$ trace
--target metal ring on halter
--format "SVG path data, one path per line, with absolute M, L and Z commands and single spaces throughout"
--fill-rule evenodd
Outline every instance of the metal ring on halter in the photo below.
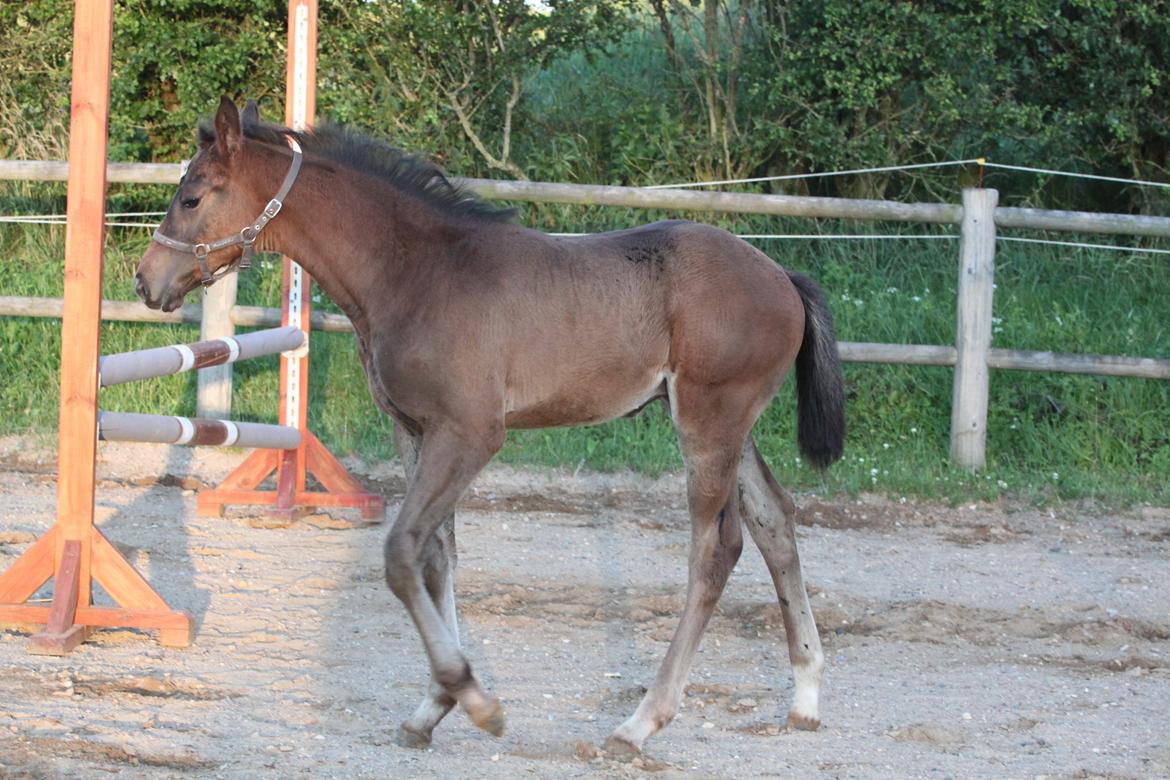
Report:
M 254 246 L 259 234 L 261 228 L 254 225 L 244 227 L 240 232 L 239 235 L 243 248 L 238 264 L 239 270 L 248 270 L 251 266 L 251 259 L 254 253 Z

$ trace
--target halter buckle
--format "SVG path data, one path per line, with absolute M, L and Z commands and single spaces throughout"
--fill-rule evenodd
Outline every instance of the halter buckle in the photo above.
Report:
M 242 254 L 237 266 L 241 270 L 248 270 L 251 266 L 251 260 L 254 253 L 254 246 L 259 233 L 263 226 L 250 225 L 243 228 L 239 234 L 240 242 L 242 245 Z
M 201 284 L 206 288 L 210 287 L 214 282 L 215 278 L 210 269 L 208 261 L 209 249 L 208 244 L 196 244 L 195 251 L 195 255 L 201 276 Z

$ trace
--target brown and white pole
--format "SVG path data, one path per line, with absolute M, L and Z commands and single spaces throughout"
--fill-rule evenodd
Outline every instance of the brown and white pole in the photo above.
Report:
M 286 326 L 182 345 L 176 345 L 104 356 L 99 359 L 100 386 L 104 387 L 168 375 L 205 367 L 229 364 L 241 360 L 297 349 L 305 343 L 305 333 L 297 327 Z
M 98 415 L 98 435 L 100 440 L 146 442 L 196 446 L 233 446 L 282 450 L 294 449 L 300 444 L 301 436 L 298 430 L 287 426 L 200 418 L 102 411 Z

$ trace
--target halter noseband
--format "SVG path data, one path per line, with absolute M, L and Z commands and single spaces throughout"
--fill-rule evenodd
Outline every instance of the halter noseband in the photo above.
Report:
M 239 244 L 243 245 L 243 251 L 238 264 L 238 269 L 246 269 L 250 267 L 256 241 L 261 231 L 281 210 L 283 202 L 297 177 L 302 164 L 303 153 L 295 138 L 289 136 L 288 140 L 293 152 L 292 163 L 279 190 L 252 224 L 246 226 L 237 234 L 211 242 L 189 243 L 169 237 L 161 233 L 161 226 L 152 234 L 152 240 L 175 250 L 193 253 L 199 268 L 202 286 L 207 287 L 232 269 L 230 265 L 224 266 L 214 274 L 210 271 L 208 257 L 210 253 Z

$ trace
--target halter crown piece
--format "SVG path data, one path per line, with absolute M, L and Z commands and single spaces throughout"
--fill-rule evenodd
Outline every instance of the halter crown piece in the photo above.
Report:
M 203 286 L 208 287 L 217 279 L 231 270 L 231 265 L 224 266 L 214 274 L 209 270 L 208 257 L 210 253 L 239 244 L 243 245 L 243 251 L 238 264 L 238 269 L 246 269 L 250 267 L 256 241 L 261 231 L 281 210 L 283 202 L 296 179 L 302 164 L 303 153 L 296 139 L 289 135 L 288 139 L 293 155 L 292 163 L 278 192 L 268 203 L 257 218 L 234 235 L 210 242 L 190 243 L 171 238 L 161 233 L 161 226 L 152 234 L 152 240 L 175 250 L 192 253 L 198 265 Z

